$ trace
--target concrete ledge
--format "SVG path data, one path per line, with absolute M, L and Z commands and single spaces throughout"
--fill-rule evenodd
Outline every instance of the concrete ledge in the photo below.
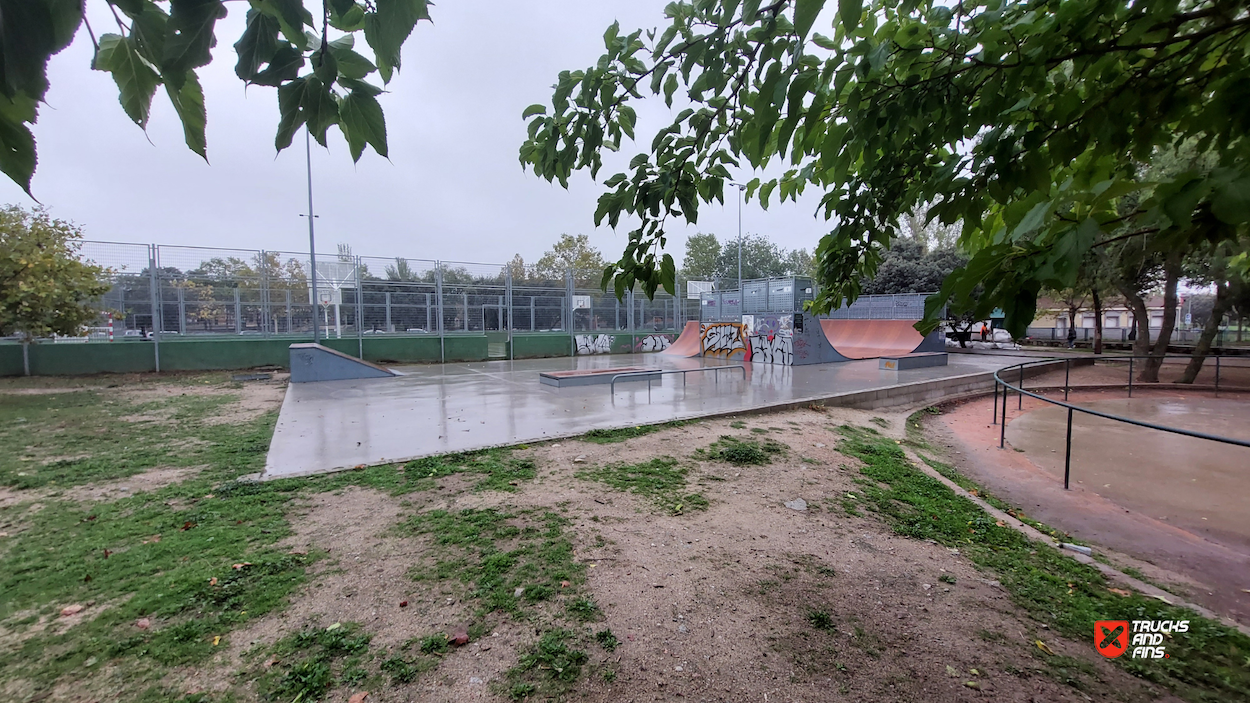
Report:
M 628 374 L 628 378 L 619 379 L 623 381 L 643 380 L 661 378 L 660 369 L 648 369 L 641 367 L 621 367 L 619 368 L 547 372 L 540 373 L 540 382 L 545 385 L 553 386 L 558 388 L 602 384 L 609 384 L 615 376 Z
M 947 352 L 922 352 L 904 355 L 881 357 L 878 367 L 883 370 L 901 370 L 948 365 L 949 358 Z

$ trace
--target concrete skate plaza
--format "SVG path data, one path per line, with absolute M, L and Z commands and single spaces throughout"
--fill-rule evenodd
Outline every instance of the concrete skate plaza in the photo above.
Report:
M 893 394 L 902 402 L 928 392 L 932 398 L 992 386 L 990 372 L 1015 362 L 1011 358 L 986 355 L 952 355 L 948 366 L 899 371 L 879 370 L 877 359 L 802 366 L 745 363 L 746 380 L 739 369 L 689 373 L 683 384 L 682 374 L 672 374 L 651 382 L 650 393 L 645 381 L 618 381 L 614 395 L 606 384 L 559 389 L 539 383 L 539 372 L 634 366 L 679 369 L 732 365 L 738 362 L 644 354 L 394 367 L 405 375 L 396 378 L 290 384 L 285 397 L 263 475 L 264 479 L 320 473 L 359 466 L 404 461 L 419 457 L 579 435 L 593 429 L 608 429 L 756 410 L 827 399 L 849 403 L 870 402 L 875 394 Z
M 1071 482 L 1104 496 L 1122 506 L 1208 536 L 1250 548 L 1250 449 L 1145 428 L 1076 412 L 1073 424 Z M 1079 406 L 1142 421 L 1237 439 L 1250 439 L 1250 426 L 1245 420 L 1248 407 L 1244 398 L 1213 398 L 1194 394 L 1172 397 L 1149 392 L 1133 398 L 1122 397 L 1075 402 Z M 1005 439 L 1014 447 L 1024 451 L 1033 462 L 1062 482 L 1067 412 L 1063 407 L 1046 405 L 1009 420 Z

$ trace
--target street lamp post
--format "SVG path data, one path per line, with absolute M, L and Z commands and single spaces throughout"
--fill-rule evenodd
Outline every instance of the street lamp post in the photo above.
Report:
M 738 212 L 738 287 L 739 295 L 742 296 L 742 207 L 746 185 L 733 182 L 728 184 L 739 189 L 740 194 Z
M 313 313 L 312 318 L 314 343 L 319 343 L 319 322 L 316 318 L 316 313 L 319 305 L 317 279 L 315 248 L 314 214 L 311 163 L 311 141 L 310 132 L 306 129 L 306 152 L 308 199 L 308 211 L 307 215 L 309 227 L 311 280 L 311 300 Z

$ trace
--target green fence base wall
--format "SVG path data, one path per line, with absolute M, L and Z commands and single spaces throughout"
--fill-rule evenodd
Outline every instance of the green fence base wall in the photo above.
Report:
M 572 348 L 572 343 L 568 334 L 561 333 L 551 334 L 521 334 L 513 333 L 512 354 L 515 359 L 541 358 L 570 356 Z
M 75 343 L 69 344 L 39 343 L 30 345 L 29 352 L 31 374 L 41 376 L 147 372 L 155 370 L 155 362 L 152 344 L 147 342 L 119 342 L 110 343 Z M 16 345 L 19 363 L 18 374 L 22 373 L 20 345 Z
M 256 338 L 242 339 L 164 339 L 160 345 L 161 371 L 237 370 L 266 366 L 285 368 L 289 366 L 289 345 L 306 340 L 287 338 Z M 450 335 L 442 339 L 434 335 L 408 337 L 368 336 L 364 338 L 322 339 L 323 345 L 352 356 L 362 352 L 366 360 L 389 364 L 486 361 L 489 357 L 490 343 L 506 342 L 506 335 L 492 333 L 488 335 Z M 148 341 L 118 341 L 65 344 L 41 343 L 29 347 L 32 375 L 81 375 L 103 373 L 151 372 L 155 370 L 153 342 Z M 571 356 L 574 340 L 566 333 L 513 333 L 512 358 L 521 359 Z M 641 349 L 647 336 L 662 336 L 672 340 L 676 335 L 672 333 L 651 333 L 602 332 L 588 334 L 596 352 L 628 353 Z M 23 375 L 22 349 L 20 344 L 2 344 L 0 348 L 0 376 Z
M 154 344 L 146 340 L 64 344 L 40 343 L 29 346 L 31 374 L 40 376 L 151 372 L 155 370 Z M 160 345 L 161 371 L 237 370 L 266 366 L 285 368 L 289 367 L 289 346 L 304 339 L 244 339 L 163 340 Z M 386 363 L 437 363 L 444 358 L 449 362 L 483 361 L 489 357 L 489 339 L 483 335 L 447 336 L 441 346 L 438 336 L 321 340 L 325 346 L 356 357 L 363 346 L 364 359 Z M 18 376 L 24 373 L 21 344 L 0 344 L 0 376 Z

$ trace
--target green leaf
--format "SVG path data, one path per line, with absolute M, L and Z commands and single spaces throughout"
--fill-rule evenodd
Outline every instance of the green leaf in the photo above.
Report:
M 384 157 L 388 156 L 386 128 L 382 108 L 373 96 L 363 92 L 353 91 L 342 100 L 339 106 L 340 124 L 346 133 L 354 162 L 359 160 L 365 142 L 372 146 L 377 153 Z
M 35 140 L 31 132 L 22 122 L 10 119 L 6 116 L 0 116 L 0 169 L 24 190 L 29 195 L 31 194 L 30 185 L 37 161 Z
M 858 26 L 863 12 L 862 4 L 862 0 L 839 0 L 839 15 L 843 25 L 847 34 L 851 35 Z
M 422 0 L 375 0 L 376 11 L 366 14 L 364 26 L 366 40 L 374 52 L 379 72 L 385 82 L 389 82 L 394 71 L 401 67 L 401 48 L 420 19 L 429 19 L 426 9 L 426 3 Z
M 825 0 L 797 0 L 794 15 L 794 26 L 795 32 L 801 40 L 806 37 L 823 7 Z M 840 4 L 846 2 L 846 0 L 840 0 Z
M 119 98 L 124 110 L 136 124 L 145 128 L 150 115 L 151 102 L 159 81 L 159 76 L 136 52 L 132 39 L 115 34 L 103 34 L 99 40 L 99 47 L 93 67 L 97 70 L 110 72 L 119 88 Z
M 532 116 L 546 114 L 546 106 L 542 104 L 534 104 L 526 107 L 522 114 L 522 119 L 527 119 Z
M 310 62 L 314 73 L 324 84 L 329 85 L 335 81 L 338 75 L 338 64 L 333 52 L 329 51 L 324 42 L 322 48 L 313 52 L 310 58 Z
M 291 144 L 294 133 L 304 122 L 304 115 L 300 109 L 306 82 L 305 78 L 297 78 L 277 88 L 280 114 L 280 122 L 275 141 L 276 150 L 280 152 Z
M 285 82 L 296 78 L 304 64 L 304 58 L 302 52 L 289 44 L 283 43 L 274 54 L 266 68 L 255 75 L 251 82 L 258 85 L 273 86 L 280 86 Z
M 160 65 L 163 74 L 176 80 L 188 71 L 208 64 L 212 59 L 211 50 L 216 44 L 214 29 L 217 20 L 225 17 L 227 13 L 225 6 L 218 0 L 171 0 L 171 13 L 168 21 L 163 60 Z
M 183 125 L 185 141 L 188 147 L 207 161 L 206 146 L 206 112 L 203 92 L 195 72 L 190 72 L 180 81 L 181 89 L 175 89 L 173 83 L 166 83 L 166 90 Z
M 136 49 L 144 59 L 154 66 L 160 66 L 164 56 L 169 17 L 161 8 L 147 1 L 142 7 L 142 12 L 132 19 L 131 28 L 131 37 L 134 41 Z
M 312 26 L 314 21 L 312 15 L 304 6 L 303 0 L 252 0 L 252 5 L 263 12 L 279 20 L 282 33 L 293 45 L 302 51 L 309 47 L 305 30 L 305 25 Z
M 23 0 L 6 0 L 0 3 L 0 47 L 2 51 L 0 63 L 0 93 L 11 98 L 19 91 L 37 99 L 42 99 L 48 87 L 46 75 L 46 65 L 49 58 L 56 49 L 56 25 L 46 3 Z
M 278 48 L 278 35 L 280 31 L 280 22 L 273 17 L 253 9 L 248 11 L 245 30 L 239 41 L 233 45 L 239 58 L 235 68 L 236 76 L 245 81 L 251 81 L 257 74 L 261 66 L 270 61 Z
M 377 69 L 373 63 L 360 54 L 353 50 L 352 35 L 346 35 L 335 41 L 329 43 L 329 50 L 337 62 L 339 75 L 343 77 L 357 80 L 362 79 Z
M 304 93 L 300 103 L 304 118 L 314 139 L 324 147 L 326 143 L 326 133 L 329 127 L 337 123 L 340 117 L 338 102 L 332 93 L 328 84 L 324 83 L 315 77 L 306 77 Z

